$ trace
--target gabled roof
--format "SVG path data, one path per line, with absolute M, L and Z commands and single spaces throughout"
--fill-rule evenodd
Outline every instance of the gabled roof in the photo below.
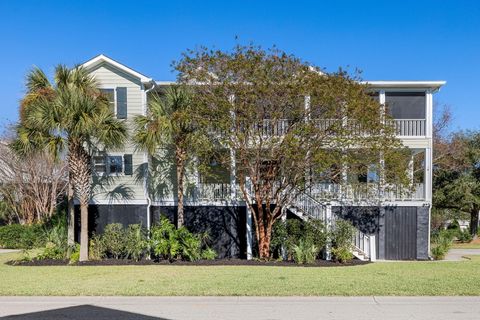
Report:
M 82 64 L 83 68 L 89 69 L 93 68 L 98 65 L 102 63 L 106 63 L 111 65 L 136 78 L 140 79 L 141 82 L 144 83 L 152 82 L 152 79 L 120 63 L 102 54 L 99 55 L 89 60 Z

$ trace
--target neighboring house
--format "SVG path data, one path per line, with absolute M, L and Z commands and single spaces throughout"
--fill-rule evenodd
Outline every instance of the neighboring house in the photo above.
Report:
M 412 150 L 409 166 L 413 191 L 406 192 L 394 186 L 381 193 L 381 205 L 373 205 L 368 199 L 379 197 L 378 178 L 376 174 L 367 170 L 364 175 L 348 176 L 342 185 L 331 183 L 321 183 L 302 199 L 288 210 L 289 217 L 318 214 L 320 209 L 323 217 L 337 216 L 350 220 L 358 230 L 354 242 L 356 256 L 363 259 L 429 259 L 430 210 L 432 201 L 432 117 L 433 95 L 446 82 L 442 81 L 368 81 L 374 90 L 374 94 L 381 104 L 387 104 L 398 136 L 406 147 Z M 175 173 L 168 150 L 150 162 L 147 153 L 137 151 L 130 142 L 123 150 L 94 157 L 94 168 L 98 174 L 91 209 L 95 232 L 101 232 L 106 224 L 116 222 L 126 224 L 139 223 L 148 227 L 159 220 L 160 213 L 174 219 L 176 202 L 174 187 Z M 189 173 L 185 205 L 186 225 L 193 231 L 209 231 L 215 249 L 223 256 L 250 257 L 253 244 L 251 217 L 239 194 L 234 177 L 229 174 L 229 168 L 219 169 L 219 175 L 215 180 L 203 179 L 193 172 Z M 117 117 L 130 123 L 135 116 L 146 112 L 148 92 L 158 90 L 173 83 L 165 81 L 156 81 L 102 54 L 82 64 L 97 80 L 101 88 L 110 98 Z M 139 178 L 148 166 L 154 166 L 160 177 Z M 327 195 L 330 200 L 327 206 L 316 200 Z

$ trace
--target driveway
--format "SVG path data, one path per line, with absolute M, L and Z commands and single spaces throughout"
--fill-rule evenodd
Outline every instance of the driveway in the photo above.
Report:
M 480 311 L 480 297 L 4 297 L 0 297 L 0 315 L 8 319 L 114 319 L 118 320 L 133 319 L 147 320 L 154 319 L 164 320 L 193 319 L 249 320 L 262 319 L 344 319 L 367 320 L 429 319 L 436 320 L 479 319 Z
M 0 249 L 0 254 L 5 253 L 19 252 L 21 250 L 13 249 Z
M 448 253 L 445 258 L 446 261 L 459 261 L 464 260 L 463 256 L 480 255 L 480 249 L 450 249 Z

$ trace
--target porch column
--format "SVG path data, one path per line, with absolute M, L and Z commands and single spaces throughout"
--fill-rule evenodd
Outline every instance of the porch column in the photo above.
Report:
M 425 149 L 425 161 L 424 186 L 424 191 L 425 201 L 428 202 L 428 253 L 430 253 L 430 249 L 431 219 L 432 196 L 432 148 L 431 146 Z M 430 140 L 430 144 L 432 143 Z
M 233 201 L 237 200 L 236 197 L 236 157 L 235 150 L 231 145 L 230 148 L 230 197 L 231 201 Z M 235 136 L 234 127 L 234 123 L 233 124 L 230 134 L 231 134 L 232 143 L 233 143 Z M 235 99 L 235 94 L 234 96 L 233 94 L 229 96 L 229 101 L 232 105 L 232 107 L 233 107 Z M 235 117 L 235 112 L 232 108 L 231 113 L 232 120 L 233 122 L 235 121 L 236 115 Z
M 432 91 L 427 89 L 426 94 L 426 107 L 425 105 L 426 111 L 426 131 L 425 133 L 427 138 L 432 138 L 433 134 L 433 100 Z
M 230 161 L 231 159 L 230 166 L 230 197 L 231 201 L 235 201 L 237 200 L 236 193 L 236 184 L 237 186 L 236 179 L 236 159 L 235 150 L 232 148 L 230 148 Z
M 253 257 L 252 249 L 253 247 L 253 238 L 252 213 L 247 203 L 246 208 L 246 231 L 247 253 L 247 260 L 251 260 Z M 251 182 L 249 178 L 246 178 L 245 187 L 247 190 L 248 194 L 251 189 Z
M 432 199 L 432 150 L 431 146 L 425 149 L 425 178 L 424 176 L 425 182 L 424 180 L 425 188 L 425 200 L 430 203 L 431 203 Z
M 380 152 L 379 159 L 379 199 L 382 203 L 386 198 L 387 194 L 386 195 L 385 184 L 385 161 L 383 152 Z M 385 90 L 380 90 L 379 93 L 379 102 L 381 106 L 380 117 L 381 117 L 380 121 L 384 124 L 385 124 L 386 118 L 386 111 L 385 104 L 386 100 L 385 95 Z
M 330 233 L 333 229 L 333 225 L 332 214 L 331 205 L 326 205 L 325 210 L 326 210 L 325 215 L 325 221 L 327 234 L 331 234 Z M 332 260 L 331 247 L 331 238 L 329 235 L 327 238 L 325 249 L 325 260 L 329 261 Z
M 281 211 L 282 211 L 281 219 L 282 223 L 286 223 L 287 217 L 287 211 L 286 207 L 282 207 Z M 281 251 L 282 258 L 284 261 L 287 260 L 287 250 L 284 244 L 282 244 Z
M 198 158 L 194 158 L 193 177 L 195 185 L 193 197 L 193 200 L 196 201 L 200 195 L 200 176 L 198 168 L 199 166 L 199 162 Z
M 348 185 L 348 166 L 346 160 L 346 150 L 342 150 L 341 176 L 341 180 L 340 189 L 341 199 L 348 199 L 349 195 L 348 194 L 349 190 Z
M 304 105 L 305 115 L 304 119 L 305 123 L 309 122 L 311 118 L 310 116 L 311 104 L 311 98 L 309 95 L 305 95 L 307 96 L 304 96 Z M 305 178 L 307 182 L 307 187 L 310 191 L 311 193 L 312 183 L 312 178 L 311 169 L 308 165 L 305 171 Z M 310 153 L 311 152 L 307 151 L 307 160 L 310 156 Z

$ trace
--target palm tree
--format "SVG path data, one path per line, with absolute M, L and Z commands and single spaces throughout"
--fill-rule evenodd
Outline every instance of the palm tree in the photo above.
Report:
M 200 149 L 206 150 L 206 144 L 200 129 L 202 120 L 195 117 L 193 98 L 193 93 L 185 86 L 174 85 L 166 88 L 162 95 L 154 94 L 150 100 L 149 108 L 145 116 L 136 116 L 134 120 L 134 135 L 133 139 L 138 149 L 146 150 L 152 155 L 156 153 L 160 148 L 168 148 L 173 147 L 175 151 L 175 157 L 178 207 L 177 212 L 177 229 L 184 225 L 184 184 L 187 162 L 197 154 Z
M 97 84 L 84 68 L 80 67 L 69 69 L 59 64 L 55 70 L 54 84 L 50 82 L 44 72 L 38 68 L 33 69 L 27 76 L 27 92 L 21 103 L 20 114 L 20 122 L 17 128 L 18 136 L 12 147 L 20 153 L 26 153 L 41 149 L 45 149 L 57 156 L 66 154 L 69 173 L 69 204 L 73 206 L 73 196 L 79 201 L 81 216 L 80 245 L 80 261 L 88 260 L 88 204 L 91 194 L 92 183 L 91 156 L 99 146 L 105 150 L 122 146 L 126 139 L 127 133 L 125 124 L 117 119 L 109 107 L 108 101 L 97 88 Z M 73 219 L 70 219 L 73 227 Z

